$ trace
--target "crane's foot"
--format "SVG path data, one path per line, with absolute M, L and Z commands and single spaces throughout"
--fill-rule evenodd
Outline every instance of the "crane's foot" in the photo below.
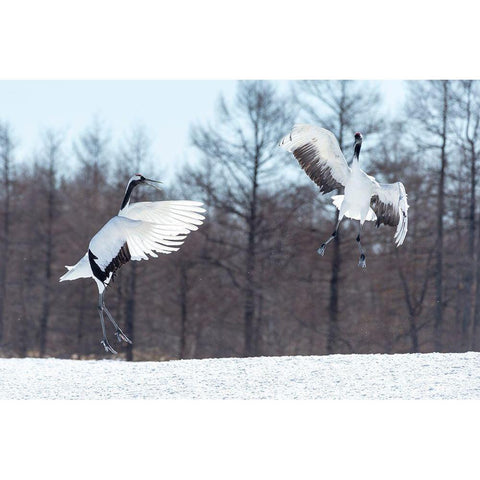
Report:
M 118 341 L 119 342 L 124 341 L 127 343 L 132 344 L 132 342 L 123 332 L 119 327 L 115 332 L 115 335 Z
M 362 268 L 366 268 L 366 258 L 364 254 L 361 254 L 359 261 L 358 266 Z
M 107 339 L 108 338 L 103 338 L 100 343 L 102 344 L 105 349 L 106 352 L 109 352 L 113 354 L 117 354 L 117 352 L 112 348 Z
M 318 254 L 322 256 L 324 256 L 326 247 L 326 244 L 325 243 L 320 246 L 320 247 L 317 251 Z

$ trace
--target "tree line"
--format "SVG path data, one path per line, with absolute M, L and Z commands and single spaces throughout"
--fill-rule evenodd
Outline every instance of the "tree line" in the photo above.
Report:
M 295 81 L 286 94 L 269 81 L 238 81 L 236 96 L 230 100 L 220 97 L 213 122 L 192 124 L 190 138 L 196 152 L 185 168 L 179 169 L 162 193 L 139 188 L 133 201 L 186 198 L 206 203 L 206 223 L 189 237 L 179 252 L 146 262 L 128 262 L 106 292 L 109 308 L 134 345 L 118 346 L 120 357 L 133 360 L 265 355 L 299 355 L 345 353 L 381 353 L 477 350 L 480 346 L 480 217 L 477 185 L 480 144 L 480 85 L 478 81 L 407 81 L 405 107 L 397 112 L 386 112 L 377 86 L 365 81 Z M 136 128 L 114 148 L 106 125 L 96 120 L 74 140 L 72 151 L 78 167 L 74 168 L 62 133 L 51 130 L 44 133 L 41 148 L 20 159 L 14 127 L 4 118 L 0 123 L 0 165 L 3 181 L 0 202 L 0 356 L 52 356 L 68 358 L 108 358 L 99 343 L 101 335 L 96 306 L 96 286 L 90 278 L 59 284 L 57 279 L 86 252 L 90 238 L 118 211 L 128 178 L 136 172 L 162 180 L 162 171 L 152 163 L 150 140 L 144 128 Z M 323 258 L 315 252 L 333 229 L 337 215 L 329 195 L 321 196 L 291 155 L 278 148 L 278 143 L 296 121 L 326 127 L 335 134 L 348 160 L 353 152 L 353 133 L 360 130 L 364 135 L 361 166 L 381 182 L 403 181 L 409 197 L 409 231 L 403 247 L 394 248 L 393 229 L 366 223 L 362 240 L 367 250 L 367 270 L 357 268 L 356 224 L 342 221 L 339 234 Z

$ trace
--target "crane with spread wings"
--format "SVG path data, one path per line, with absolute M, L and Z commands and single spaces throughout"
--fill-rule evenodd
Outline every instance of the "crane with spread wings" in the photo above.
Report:
M 204 220 L 202 202 L 183 200 L 130 203 L 130 196 L 137 185 L 149 185 L 160 190 L 157 184 L 162 183 L 148 178 L 136 173 L 128 182 L 119 213 L 108 221 L 91 239 L 87 253 L 73 266 L 66 266 L 68 271 L 61 277 L 59 281 L 74 280 L 80 278 L 93 278 L 98 287 L 99 297 L 97 306 L 100 318 L 103 336 L 101 342 L 107 352 L 117 353 L 108 341 L 104 321 L 104 312 L 113 325 L 118 341 L 132 343 L 115 321 L 104 303 L 104 291 L 111 282 L 121 266 L 129 261 L 148 260 L 148 256 L 157 257 L 157 253 L 169 254 L 178 250 L 190 232 L 198 229 Z
M 358 235 L 356 239 L 360 252 L 359 266 L 366 268 L 366 255 L 361 243 L 361 230 L 365 221 L 375 221 L 378 228 L 382 223 L 396 228 L 394 239 L 397 247 L 403 244 L 408 230 L 408 210 L 407 195 L 403 183 L 399 182 L 384 184 L 377 182 L 374 177 L 367 174 L 360 168 L 359 159 L 363 138 L 361 133 L 355 133 L 353 160 L 349 166 L 333 133 L 321 127 L 303 124 L 298 124 L 293 127 L 292 131 L 281 140 L 279 146 L 293 154 L 305 172 L 319 186 L 321 193 L 328 193 L 336 189 L 344 188 L 344 194 L 332 196 L 333 203 L 339 211 L 338 221 L 334 231 L 327 241 L 320 246 L 318 253 L 323 256 L 327 245 L 336 237 L 340 222 L 345 217 L 359 221 Z

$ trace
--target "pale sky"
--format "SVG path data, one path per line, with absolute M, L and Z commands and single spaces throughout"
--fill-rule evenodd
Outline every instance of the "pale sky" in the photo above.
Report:
M 176 166 L 194 157 L 195 151 L 190 147 L 189 130 L 192 123 L 213 120 L 218 97 L 222 94 L 228 99 L 233 97 L 236 89 L 236 81 L 231 80 L 69 80 L 2 80 L 0 84 L 0 120 L 9 122 L 18 141 L 17 158 L 27 158 L 41 145 L 41 132 L 48 128 L 58 129 L 65 133 L 65 144 L 67 157 L 74 159 L 71 150 L 72 141 L 92 123 L 95 116 L 104 122 L 111 134 L 113 148 L 134 126 L 143 125 L 152 141 L 152 158 L 167 175 L 173 173 Z M 404 98 L 404 86 L 402 81 L 387 80 L 379 82 L 387 110 L 400 108 Z M 278 82 L 279 89 L 287 93 L 291 83 L 285 79 Z

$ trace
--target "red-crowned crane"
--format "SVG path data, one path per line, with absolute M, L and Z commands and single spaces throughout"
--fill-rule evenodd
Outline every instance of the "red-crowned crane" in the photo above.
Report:
M 327 241 L 320 246 L 318 253 L 323 256 L 327 245 L 335 238 L 341 221 L 344 216 L 359 221 L 359 231 L 356 239 L 360 252 L 359 266 L 366 268 L 366 257 L 361 242 L 361 230 L 365 221 L 375 221 L 378 228 L 382 224 L 397 227 L 394 238 L 397 247 L 403 243 L 408 230 L 408 209 L 407 196 L 404 185 L 400 182 L 389 184 L 380 184 L 371 176 L 366 174 L 359 166 L 359 156 L 363 138 L 359 132 L 355 133 L 354 152 L 351 167 L 347 164 L 345 158 L 333 133 L 323 128 L 304 124 L 298 124 L 293 127 L 292 131 L 281 140 L 279 146 L 292 153 L 310 178 L 319 186 L 322 193 L 327 193 L 344 186 L 344 195 L 336 195 L 332 197 L 333 202 L 339 211 L 338 221 L 335 230 Z
M 91 240 L 87 252 L 75 266 L 65 266 L 68 270 L 59 281 L 74 280 L 80 278 L 93 278 L 99 290 L 98 308 L 103 336 L 101 343 L 107 352 L 117 353 L 108 342 L 104 321 L 104 311 L 115 328 L 115 334 L 118 341 L 132 342 L 122 331 L 106 307 L 103 298 L 105 289 L 114 277 L 118 269 L 130 260 L 148 260 L 148 256 L 157 257 L 157 253 L 169 254 L 178 250 L 190 232 L 198 229 L 204 220 L 202 203 L 189 200 L 145 202 L 130 204 L 130 197 L 135 186 L 146 184 L 160 190 L 156 184 L 162 183 L 137 174 L 129 179 L 119 213 L 108 221 Z

